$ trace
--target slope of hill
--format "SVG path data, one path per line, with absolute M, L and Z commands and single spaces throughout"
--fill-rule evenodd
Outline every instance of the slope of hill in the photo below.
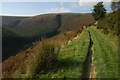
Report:
M 112 45 L 117 41 L 112 39 L 109 43 L 108 41 L 111 37 L 109 37 L 102 33 L 101 30 L 97 29 L 93 26 L 92 26 L 88 28 L 83 27 L 85 28 L 82 30 L 71 31 L 52 38 L 46 40 L 42 42 L 38 42 L 35 47 L 31 48 L 19 53 L 18 55 L 11 57 L 7 60 L 3 62 L 3 76 L 7 78 L 19 78 L 17 77 L 24 78 L 36 78 L 40 79 L 51 78 L 96 78 L 112 78 L 117 79 L 119 75 L 118 74 L 118 62 L 119 64 L 118 55 L 118 47 L 116 44 Z M 92 40 L 92 45 L 90 48 L 91 42 Z M 113 37 L 116 38 L 114 35 Z
M 2 57 L 3 61 L 10 56 L 15 55 L 17 54 L 15 54 L 19 49 L 20 48 L 25 44 L 25 39 L 24 39 L 19 35 L 4 28 L 2 28 Z
M 13 52 L 15 49 L 16 54 L 17 54 L 16 50 L 20 50 L 24 44 L 25 45 L 29 43 L 31 43 L 35 41 L 41 40 L 45 38 L 49 38 L 58 34 L 65 33 L 72 30 L 78 29 L 78 28 L 83 26 L 84 25 L 88 25 L 94 22 L 95 22 L 91 14 L 89 13 L 82 14 L 80 13 L 60 13 L 58 14 L 49 14 L 39 15 L 31 17 L 17 17 L 3 16 L 2 19 L 3 23 L 2 21 L 3 33 L 3 39 L 2 37 L 4 43 L 3 46 L 3 54 L 6 54 L 10 56 Z M 22 44 L 22 46 L 16 47 L 21 44 Z M 16 49 L 17 47 L 19 49 Z M 15 46 L 16 48 L 14 48 Z M 13 51 L 10 51 L 11 50 Z
M 6 78 L 11 78 L 15 77 L 13 78 L 23 77 L 23 78 L 25 77 L 29 78 L 27 77 L 32 76 L 35 75 L 33 74 L 41 70 L 42 69 L 44 69 L 50 67 L 51 61 L 52 61 L 53 64 L 51 66 L 54 65 L 54 61 L 53 59 L 55 59 L 54 57 L 57 53 L 61 47 L 62 47 L 68 43 L 68 41 L 77 36 L 77 34 L 81 33 L 83 31 L 79 30 L 73 30 L 75 31 L 71 31 L 64 34 L 61 34 L 58 36 L 48 39 L 47 40 L 35 43 L 36 44 L 35 47 L 34 47 L 30 49 L 30 48 L 24 51 L 20 52 L 15 56 L 13 56 L 3 62 L 2 68 L 3 76 Z M 44 65 L 48 65 L 48 67 L 42 66 Z M 30 65 L 34 63 L 37 65 Z M 51 51 L 53 54 L 55 55 L 51 55 Z M 22 74 L 28 74 L 26 75 L 20 75 Z M 47 54 L 44 54 L 44 50 L 45 52 Z M 49 54 L 50 52 L 50 56 Z M 54 58 L 52 59 L 50 58 Z
M 2 16 L 2 26 L 5 28 L 10 28 L 14 27 L 21 21 L 26 18 L 28 17 L 23 17 L 11 16 Z
M 31 38 L 36 37 L 40 38 L 42 36 L 50 37 L 60 32 L 64 32 L 72 30 L 77 28 L 83 25 L 89 25 L 89 24 L 94 22 L 94 20 L 91 14 L 89 13 L 84 14 L 78 13 L 62 13 L 60 14 L 50 14 L 40 15 L 32 17 L 26 18 L 21 18 L 23 19 L 19 18 L 16 20 L 17 21 L 12 20 L 13 23 L 9 22 L 9 25 L 14 25 L 14 27 L 9 26 L 9 29 L 16 33 L 17 33 L 22 36 L 26 37 L 30 37 Z M 6 27 L 7 23 L 7 22 L 3 17 L 3 27 Z M 17 20 L 19 19 L 21 19 L 21 20 Z M 17 25 L 14 24 L 16 23 Z M 8 26 L 7 27 L 8 29 Z
M 21 35 L 25 37 L 33 37 L 31 38 L 36 37 L 41 37 L 41 35 L 43 36 L 47 36 L 45 35 L 49 36 L 50 35 L 51 36 L 53 32 L 54 36 L 56 34 L 59 27 L 60 27 L 59 23 L 60 24 L 59 18 L 60 19 L 62 18 L 58 15 L 39 15 L 41 16 L 37 16 L 29 18 L 28 18 L 22 21 L 14 28 L 13 29 L 14 31 Z
M 120 10 L 116 11 L 112 13 L 109 13 L 106 17 L 101 20 L 98 21 L 97 28 L 102 29 L 103 29 L 103 32 L 107 34 L 110 33 L 115 35 L 119 35 L 120 33 L 119 29 L 120 31 L 120 25 L 119 27 L 120 23 L 120 17 L 119 13 L 120 15 Z
M 64 13 L 62 14 L 61 15 L 62 19 L 61 20 L 61 26 L 59 30 L 61 31 L 59 32 L 63 32 L 75 29 L 79 29 L 79 28 L 84 26 L 85 24 L 87 26 L 95 22 L 91 13 Z

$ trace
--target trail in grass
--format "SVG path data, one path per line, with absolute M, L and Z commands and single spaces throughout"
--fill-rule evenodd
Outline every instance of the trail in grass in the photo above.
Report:
M 84 65 L 83 69 L 82 78 L 89 78 L 90 76 L 90 70 L 91 72 L 90 68 L 91 70 L 92 57 L 92 49 L 93 43 L 91 35 L 89 31 L 88 31 L 90 39 L 88 51 L 86 59 Z
M 107 38 L 106 40 L 104 36 L 103 36 L 104 34 L 99 31 L 95 28 L 94 27 L 90 27 L 88 30 L 90 31 L 93 41 L 94 44 L 92 50 L 93 50 L 92 59 L 93 57 L 92 61 L 93 59 L 92 64 L 92 69 L 94 70 L 91 70 L 91 75 L 90 73 L 91 78 L 118 78 L 118 61 L 119 63 L 118 58 L 118 53 L 117 48 L 116 50 L 114 46 L 112 46 L 112 45 L 108 40 L 107 42 Z
M 84 68 L 82 67 L 84 67 L 84 63 L 86 59 L 86 57 L 88 53 L 90 38 L 89 34 L 87 30 L 85 30 L 71 41 L 70 42 L 70 43 L 63 48 L 60 52 L 58 56 L 59 64 L 57 67 L 55 67 L 48 72 L 43 74 L 44 73 L 39 74 L 39 77 L 42 78 L 80 78 L 82 77 L 82 73 Z
M 112 44 L 108 41 L 107 40 L 100 31 L 92 27 L 90 27 L 84 31 L 72 40 L 61 50 L 58 56 L 58 64 L 60 64 L 56 67 L 53 67 L 53 69 L 51 69 L 51 71 L 45 73 L 41 73 L 39 74 L 39 78 L 117 78 L 118 76 L 118 52 L 116 48 L 110 45 Z

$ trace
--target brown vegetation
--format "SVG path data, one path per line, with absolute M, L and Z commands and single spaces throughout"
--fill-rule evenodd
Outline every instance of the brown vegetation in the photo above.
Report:
M 17 77 L 17 78 L 20 77 L 29 77 L 33 76 L 43 70 L 48 70 L 52 68 L 53 66 L 57 66 L 56 62 L 57 60 L 57 54 L 58 54 L 60 49 L 62 45 L 66 45 L 69 40 L 76 36 L 77 36 L 78 33 L 81 33 L 82 30 L 73 30 L 75 31 L 71 31 L 67 33 L 56 36 L 55 36 L 52 38 L 44 40 L 44 41 L 34 43 L 37 45 L 31 49 L 28 49 L 24 51 L 21 51 L 18 55 L 10 57 L 10 58 L 4 61 L 2 67 L 3 67 L 2 71 L 3 75 L 4 78 Z
M 94 22 L 95 22 L 92 16 L 92 14 L 88 13 L 61 13 L 57 14 L 50 14 L 40 15 L 32 17 L 17 17 L 3 16 L 2 19 L 2 27 L 4 28 L 3 33 L 2 39 L 3 41 L 3 57 L 3 61 L 9 57 L 17 54 L 19 50 L 26 48 L 24 45 L 28 45 L 29 43 L 34 42 L 38 40 L 42 40 L 42 36 L 44 38 L 49 38 L 59 34 L 65 33 L 73 30 L 78 29 L 84 25 L 88 25 Z M 12 43 L 7 45 L 6 44 L 6 43 Z M 14 36 L 15 34 L 15 38 Z M 4 40 L 3 38 L 4 36 Z M 12 35 L 9 35 L 10 34 Z

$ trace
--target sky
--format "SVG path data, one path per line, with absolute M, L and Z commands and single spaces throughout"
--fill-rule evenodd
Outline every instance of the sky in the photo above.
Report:
M 0 15 L 11 16 L 32 16 L 44 14 L 53 13 L 91 13 L 92 10 L 94 5 L 100 0 L 94 1 L 96 0 L 91 0 L 91 3 L 90 1 L 89 3 L 90 0 L 80 0 L 76 2 L 2 2 L 1 6 L 2 8 L 2 13 L 0 13 Z M 105 2 L 103 3 L 108 12 L 112 11 L 111 10 L 110 6 L 110 2 Z

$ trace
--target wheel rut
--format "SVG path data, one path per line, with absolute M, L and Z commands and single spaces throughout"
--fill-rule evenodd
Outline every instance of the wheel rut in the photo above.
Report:
M 90 72 L 92 60 L 92 48 L 93 44 L 92 37 L 89 31 L 88 32 L 90 39 L 88 51 L 85 62 L 84 63 L 82 74 L 82 78 L 90 78 Z

